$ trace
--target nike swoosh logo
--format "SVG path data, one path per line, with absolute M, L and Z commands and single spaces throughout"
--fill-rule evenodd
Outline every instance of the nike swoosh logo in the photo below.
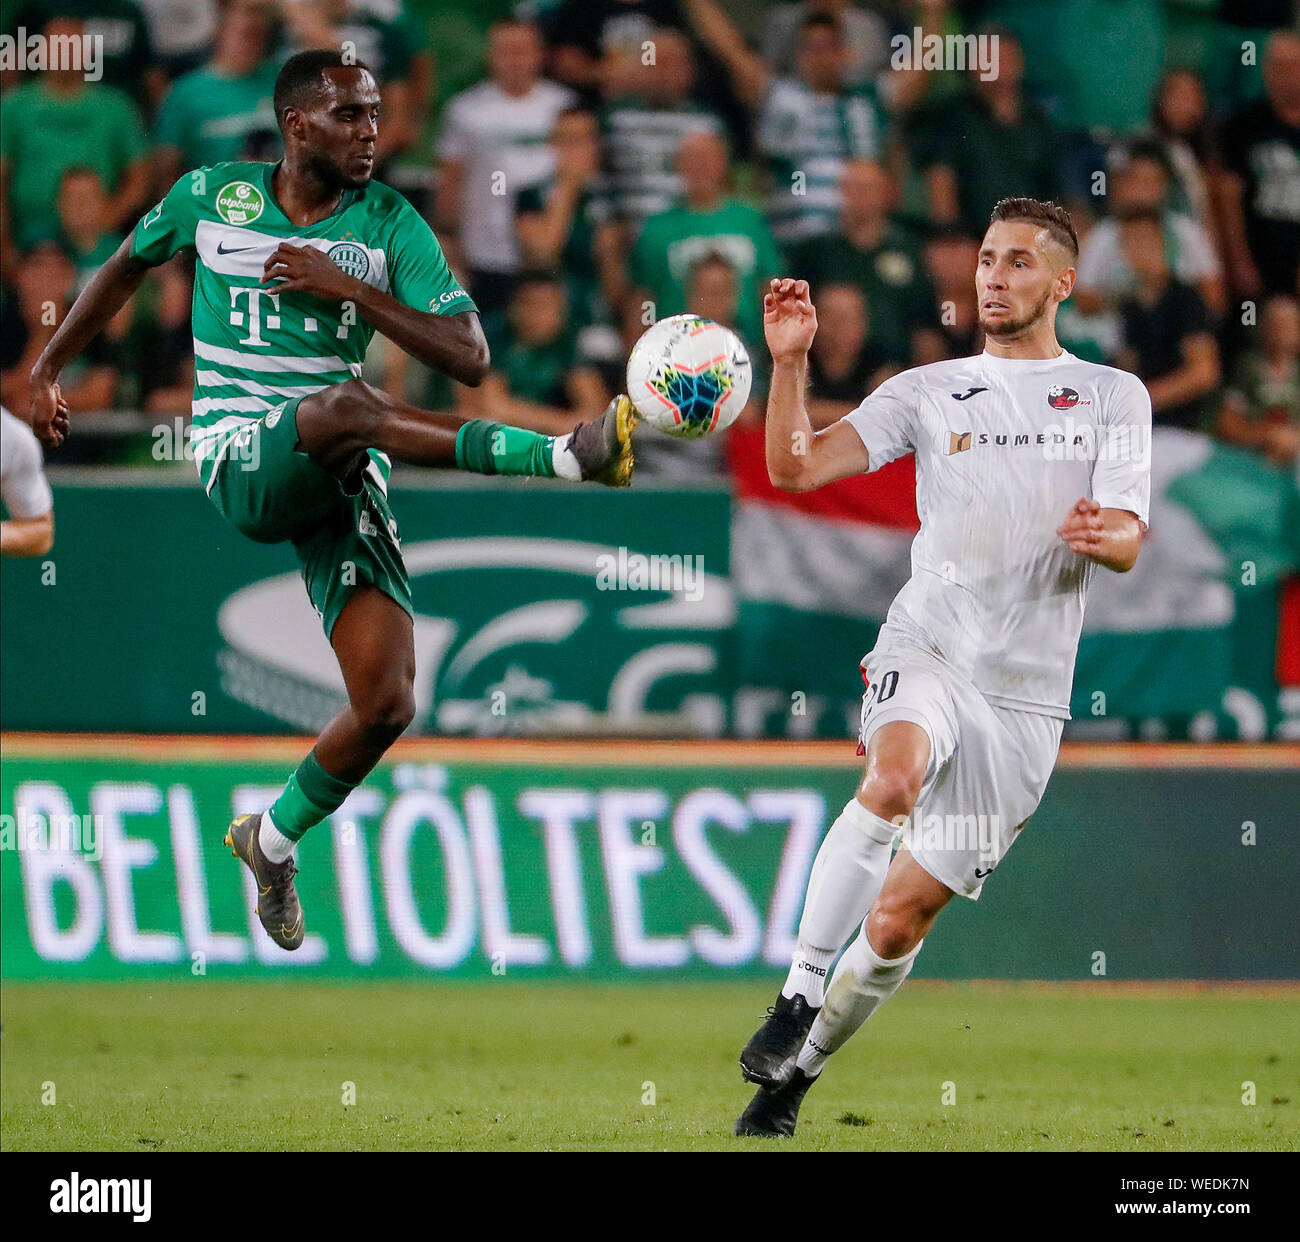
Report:
M 252 246 L 233 248 L 225 248 L 220 241 L 217 248 L 218 255 L 223 255 L 248 251 L 256 248 Z
M 990 874 L 994 868 L 990 868 L 986 870 L 982 871 L 978 868 L 975 868 L 974 874 L 976 878 L 983 878 Z
M 980 387 L 971 387 L 968 391 L 963 394 L 955 393 L 949 394 L 955 399 L 959 401 L 964 401 L 981 392 L 989 390 L 985 387 Z

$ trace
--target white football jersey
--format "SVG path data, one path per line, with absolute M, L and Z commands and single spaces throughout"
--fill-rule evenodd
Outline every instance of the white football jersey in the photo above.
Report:
M 444 111 L 438 157 L 465 163 L 461 216 L 463 223 L 461 240 L 467 261 L 472 267 L 493 272 L 515 272 L 521 257 L 514 225 L 515 204 L 520 191 L 544 181 L 554 170 L 554 155 L 546 141 L 560 112 L 576 102 L 576 96 L 566 87 L 541 79 L 523 96 L 509 96 L 489 79 L 452 97 Z
M 30 426 L 0 405 L 0 498 L 9 517 L 16 520 L 27 520 L 42 517 L 53 508 L 52 493 L 43 470 L 41 446 Z
M 1054 359 L 1006 359 L 986 354 L 911 369 L 886 381 L 847 416 L 869 452 L 869 471 L 912 451 L 916 459 L 916 503 L 921 526 L 911 548 L 912 574 L 890 607 L 880 641 L 919 644 L 951 663 L 996 705 L 1066 718 L 1087 590 L 1099 566 L 1070 550 L 1056 532 L 1080 497 L 1133 513 L 1146 524 L 1150 497 L 1151 406 L 1147 390 L 1134 375 L 1063 353 Z

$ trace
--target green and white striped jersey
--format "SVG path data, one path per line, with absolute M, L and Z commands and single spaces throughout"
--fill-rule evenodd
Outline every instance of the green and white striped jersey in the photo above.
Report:
M 839 181 L 845 161 L 856 159 L 876 160 L 882 157 L 884 126 L 873 92 L 864 90 L 836 95 L 816 93 L 800 80 L 783 79 L 771 83 L 761 109 L 756 138 L 758 147 L 767 158 L 770 178 L 769 223 L 774 237 L 785 245 L 837 228 L 840 205 Z
M 209 493 L 234 437 L 275 405 L 359 375 L 374 330 L 350 304 L 324 301 L 300 292 L 277 293 L 273 284 L 261 284 L 265 263 L 281 242 L 321 249 L 344 271 L 421 311 L 452 315 L 477 308 L 450 271 L 436 237 L 406 198 L 380 183 L 345 192 L 335 213 L 304 229 L 292 224 L 280 209 L 271 190 L 273 163 L 229 162 L 195 170 L 181 178 L 137 224 L 130 252 L 150 264 L 160 264 L 185 247 L 196 251 L 192 320 L 195 373 L 190 439 L 201 479 Z M 391 465 L 384 455 L 371 449 L 371 475 L 385 490 Z

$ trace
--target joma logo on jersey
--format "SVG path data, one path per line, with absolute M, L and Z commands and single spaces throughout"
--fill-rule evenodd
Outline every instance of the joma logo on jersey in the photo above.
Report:
M 370 263 L 366 251 L 360 246 L 345 242 L 332 246 L 327 252 L 328 257 L 345 273 L 359 280 L 364 280 L 369 271 Z
M 228 224 L 239 226 L 248 224 L 256 220 L 263 212 L 266 203 L 260 190 L 249 182 L 237 181 L 224 186 L 217 195 L 215 206 L 218 213 Z

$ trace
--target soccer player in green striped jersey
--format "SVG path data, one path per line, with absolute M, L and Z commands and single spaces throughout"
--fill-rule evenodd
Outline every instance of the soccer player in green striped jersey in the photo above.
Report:
M 150 269 L 186 248 L 197 256 L 192 314 L 196 374 L 190 438 L 202 485 L 215 506 L 239 531 L 258 542 L 291 542 L 305 582 L 340 664 L 350 703 L 328 725 L 267 812 L 237 817 L 225 839 L 257 880 L 260 922 L 277 945 L 292 950 L 303 942 L 303 918 L 294 883 L 293 848 L 309 828 L 336 810 L 412 720 L 414 663 L 411 592 L 386 491 L 392 460 L 498 474 L 558 476 L 620 486 L 631 480 L 633 408 L 625 396 L 617 398 L 601 417 L 560 438 L 420 409 L 374 389 L 359 379 L 370 337 L 378 330 L 415 357 L 466 385 L 479 384 L 490 359 L 474 303 L 454 277 L 432 232 L 404 197 L 371 179 L 381 100 L 371 72 L 334 51 L 316 50 L 292 56 L 278 75 L 274 99 L 286 153 L 280 163 L 229 163 L 196 170 L 178 181 L 85 288 L 32 371 L 32 426 L 49 447 L 61 445 L 69 430 L 68 410 L 59 392 L 59 373 L 114 316 Z

